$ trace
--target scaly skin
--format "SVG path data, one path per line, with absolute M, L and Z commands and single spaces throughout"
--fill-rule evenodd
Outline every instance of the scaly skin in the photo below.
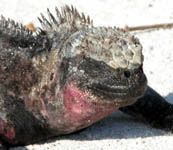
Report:
M 62 8 L 61 12 L 56 8 L 57 15 L 56 19 L 48 10 L 49 21 L 42 15 L 41 19 L 39 18 L 42 28 L 34 32 L 29 31 L 23 26 L 16 23 L 12 20 L 7 20 L 1 16 L 0 25 L 0 134 L 1 140 L 5 145 L 10 146 L 31 144 L 44 139 L 59 135 L 71 133 L 87 127 L 121 107 L 121 111 L 141 114 L 145 119 L 152 123 L 156 123 L 159 127 L 172 129 L 172 121 L 169 125 L 164 125 L 164 120 L 168 122 L 173 119 L 169 117 L 172 113 L 172 106 L 151 89 L 147 87 L 147 80 L 142 70 L 143 62 L 142 47 L 138 40 L 124 30 L 116 28 L 94 27 L 91 20 L 83 14 L 79 14 L 75 8 L 66 6 Z M 151 109 L 154 115 L 160 117 L 160 122 L 150 115 L 148 115 Z M 147 100 L 150 100 L 153 107 L 148 107 Z M 154 112 L 158 108 L 166 108 L 160 111 Z M 143 107 L 146 108 L 147 113 L 142 111 Z M 155 101 L 157 101 L 157 107 L 155 108 Z M 136 100 L 143 96 L 142 100 Z M 137 102 L 135 105 L 130 105 Z

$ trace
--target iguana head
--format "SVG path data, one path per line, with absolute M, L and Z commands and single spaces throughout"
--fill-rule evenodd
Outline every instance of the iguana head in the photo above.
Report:
M 40 19 L 41 23 L 47 32 L 50 39 L 59 43 L 59 45 L 54 44 L 52 49 L 59 49 L 58 54 L 60 61 L 60 85 L 64 98 L 64 106 L 65 118 L 73 122 L 71 126 L 73 128 L 84 126 L 86 126 L 105 116 L 114 110 L 120 107 L 132 104 L 140 97 L 144 94 L 146 87 L 146 78 L 142 70 L 143 62 L 142 47 L 137 38 L 131 35 L 127 32 L 121 29 L 108 27 L 94 27 L 91 20 L 89 18 L 79 14 L 76 9 L 67 6 L 62 9 L 62 13 L 57 11 L 59 23 L 48 10 L 49 17 L 52 23 L 46 23 L 48 22 L 42 15 L 42 20 Z
M 48 10 L 49 21 L 42 14 L 42 19 L 39 18 L 43 28 L 47 33 L 48 37 L 53 40 L 53 43 L 52 49 L 59 49 L 58 54 L 59 59 L 61 64 L 62 74 L 61 82 L 63 87 L 67 86 L 67 84 L 73 83 L 78 88 L 82 90 L 87 91 L 94 97 L 98 97 L 98 102 L 103 103 L 108 103 L 113 104 L 121 103 L 121 105 L 127 105 L 132 102 L 132 99 L 136 99 L 144 94 L 146 83 L 146 78 L 142 70 L 143 64 L 142 46 L 139 42 L 139 40 L 122 29 L 109 27 L 94 27 L 93 22 L 90 17 L 86 17 L 83 13 L 81 15 L 74 7 L 64 6 L 60 12 L 56 7 L 57 17 L 56 19 Z M 59 44 L 54 44 L 56 42 Z
M 84 28 L 72 34 L 65 42 L 61 50 L 61 56 L 63 59 L 63 67 L 66 66 L 63 81 L 65 86 L 72 83 L 79 89 L 82 91 L 87 91 L 91 97 L 95 97 L 94 101 L 98 103 L 123 106 L 128 105 L 134 102 L 137 98 L 141 97 L 144 93 L 146 85 L 146 78 L 143 72 L 142 68 L 143 62 L 142 47 L 138 40 L 132 36 L 128 33 L 120 29 L 114 28 L 90 27 L 92 28 Z
M 146 88 L 146 78 L 142 69 L 143 62 L 142 47 L 138 40 L 127 32 L 121 29 L 108 27 L 94 27 L 91 20 L 83 14 L 79 14 L 77 10 L 72 7 L 64 6 L 61 12 L 56 8 L 57 16 L 55 19 L 48 9 L 49 21 L 42 15 L 42 19 L 39 19 L 51 42 L 52 39 L 52 49 L 56 50 L 58 49 L 57 55 L 59 60 L 60 70 L 59 68 L 60 84 L 60 88 L 63 93 L 64 113 L 64 120 L 70 121 L 70 123 L 65 123 L 72 127 L 67 129 L 67 132 L 71 132 L 78 129 L 85 127 L 102 118 L 118 108 L 124 106 L 134 103 L 139 97 L 143 96 Z
M 64 44 L 61 51 L 63 72 L 61 85 L 64 89 L 64 97 L 65 107 L 67 110 L 67 118 L 74 120 L 78 118 L 80 123 L 83 118 L 87 120 L 87 116 L 91 123 L 107 115 L 118 108 L 124 106 L 129 105 L 135 102 L 139 97 L 143 96 L 146 88 L 146 78 L 143 72 L 142 68 L 143 62 L 142 47 L 137 39 L 125 32 L 121 30 L 109 28 L 99 28 L 88 28 L 84 30 L 77 31 L 68 38 Z

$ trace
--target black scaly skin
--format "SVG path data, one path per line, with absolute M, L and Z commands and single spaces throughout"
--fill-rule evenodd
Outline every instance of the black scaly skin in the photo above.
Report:
M 168 103 L 165 99 L 150 87 L 148 87 L 145 94 L 142 98 L 138 99 L 136 103 L 132 105 L 125 107 L 120 108 L 120 110 L 133 116 L 137 116 L 141 117 L 145 120 L 147 121 L 154 127 L 166 130 L 173 130 L 173 104 Z
M 9 19 L 8 20 L 1 16 L 0 23 L 0 140 L 0 148 L 7 149 L 2 145 L 11 146 L 31 144 L 51 137 L 74 132 L 87 127 L 97 121 L 101 119 L 119 108 L 122 111 L 134 115 L 141 116 L 155 127 L 158 127 L 167 130 L 173 130 L 173 106 L 147 85 L 147 80 L 142 68 L 143 64 L 142 46 L 137 39 L 124 30 L 116 28 L 94 27 L 91 20 L 83 14 L 79 14 L 77 10 L 73 7 L 64 6 L 61 12 L 56 7 L 57 19 L 48 11 L 49 21 L 42 14 L 40 21 L 42 28 L 33 33 L 29 31 L 23 26 Z

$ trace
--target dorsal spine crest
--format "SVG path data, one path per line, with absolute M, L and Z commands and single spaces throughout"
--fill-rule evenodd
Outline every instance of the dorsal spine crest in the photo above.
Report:
M 24 25 L 17 23 L 13 20 L 11 19 L 7 19 L 3 16 L 1 14 L 0 21 L 0 34 L 8 35 L 10 37 L 24 37 L 33 36 L 33 35 L 32 31 L 31 31 L 27 29 L 26 28 Z
M 47 9 L 48 16 L 48 20 L 43 14 L 41 14 L 41 18 L 38 17 L 39 20 L 42 26 L 43 30 L 46 30 L 48 33 L 54 31 L 58 31 L 58 30 L 62 25 L 65 28 L 69 28 L 69 24 L 71 29 L 75 28 L 79 29 L 84 26 L 91 26 L 93 25 L 93 21 L 91 20 L 89 16 L 85 16 L 84 13 L 82 13 L 80 14 L 77 10 L 77 9 L 72 6 L 70 7 L 66 5 L 65 6 L 61 8 L 61 10 L 60 11 L 57 7 L 55 8 L 56 14 L 56 18 L 53 16 L 49 9 Z

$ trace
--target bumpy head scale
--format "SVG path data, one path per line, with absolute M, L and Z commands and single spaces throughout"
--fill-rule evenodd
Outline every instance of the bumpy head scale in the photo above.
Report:
M 42 19 L 39 18 L 44 31 L 45 29 L 50 38 L 54 32 L 56 35 L 59 31 L 62 35 L 62 30 L 64 33 L 70 32 L 64 43 L 62 47 L 62 51 L 63 57 L 67 58 L 82 54 L 88 57 L 92 58 L 96 60 L 105 62 L 108 65 L 114 68 L 124 68 L 133 69 L 139 67 L 143 62 L 142 47 L 138 40 L 131 35 L 127 32 L 121 29 L 108 27 L 109 28 L 103 27 L 94 27 L 92 21 L 89 17 L 85 17 L 84 13 L 80 14 L 74 7 L 65 6 L 60 11 L 56 8 L 57 17 L 54 17 L 50 12 L 48 8 L 48 13 L 49 19 L 47 19 L 42 15 Z

